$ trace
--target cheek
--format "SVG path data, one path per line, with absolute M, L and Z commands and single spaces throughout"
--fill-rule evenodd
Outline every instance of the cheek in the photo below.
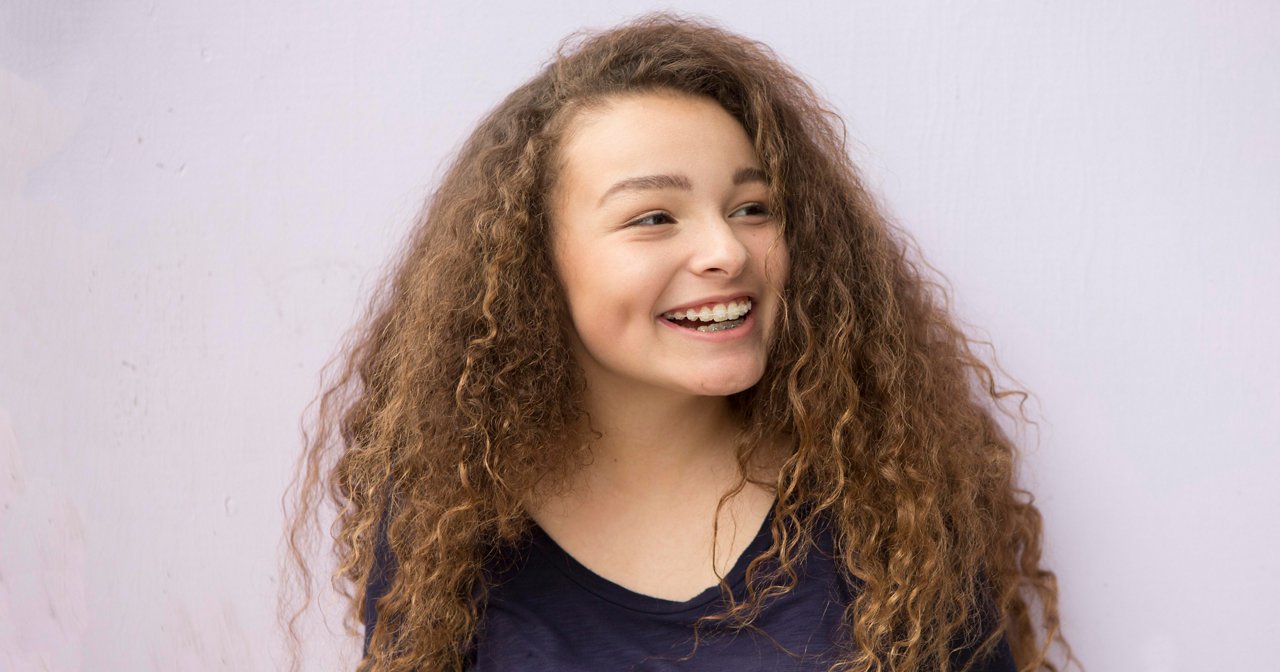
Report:
M 785 288 L 789 276 L 790 266 L 790 258 L 788 249 L 784 238 L 779 231 L 775 230 L 760 237 L 757 242 L 757 258 L 763 260 L 762 264 L 766 279 L 769 284 L 779 290 Z
M 558 257 L 558 268 L 576 331 L 584 341 L 615 339 L 623 334 L 618 330 L 634 325 L 640 317 L 648 317 L 653 300 L 651 295 L 653 266 L 637 255 L 609 246 L 599 246 L 565 250 Z

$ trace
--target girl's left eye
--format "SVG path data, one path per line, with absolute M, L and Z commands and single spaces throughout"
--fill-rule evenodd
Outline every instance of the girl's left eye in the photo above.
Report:
M 770 214 L 768 209 L 763 203 L 751 203 L 741 207 L 732 214 L 737 215 L 740 213 L 744 216 L 767 216 Z
M 661 212 L 655 212 L 643 216 L 628 223 L 627 226 L 653 226 L 675 222 L 667 213 Z

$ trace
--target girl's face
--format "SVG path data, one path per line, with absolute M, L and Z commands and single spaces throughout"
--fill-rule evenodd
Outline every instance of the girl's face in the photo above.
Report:
M 612 98 L 601 108 L 588 109 L 572 121 L 560 154 L 560 173 L 552 199 L 555 259 L 576 332 L 575 353 L 593 392 L 667 391 L 689 395 L 728 395 L 749 388 L 761 378 L 780 303 L 776 297 L 786 280 L 790 264 L 779 224 L 771 214 L 764 172 L 744 128 L 714 100 L 671 93 L 649 93 Z

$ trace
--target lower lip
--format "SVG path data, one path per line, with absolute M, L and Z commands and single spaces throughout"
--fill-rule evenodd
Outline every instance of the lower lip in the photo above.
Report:
M 666 327 L 686 337 L 696 340 L 714 343 L 728 342 L 745 338 L 754 330 L 755 320 L 755 310 L 751 310 L 745 317 L 741 325 L 735 328 L 708 332 L 702 332 L 694 328 L 682 327 L 660 316 L 656 319 Z

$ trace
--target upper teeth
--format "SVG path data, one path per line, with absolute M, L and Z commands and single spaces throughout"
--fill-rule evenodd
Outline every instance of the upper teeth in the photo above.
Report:
M 698 309 L 690 309 L 665 313 L 663 317 L 670 319 L 679 319 L 693 321 L 711 322 L 712 321 L 719 322 L 738 319 L 747 313 L 752 305 L 749 299 L 705 306 Z

